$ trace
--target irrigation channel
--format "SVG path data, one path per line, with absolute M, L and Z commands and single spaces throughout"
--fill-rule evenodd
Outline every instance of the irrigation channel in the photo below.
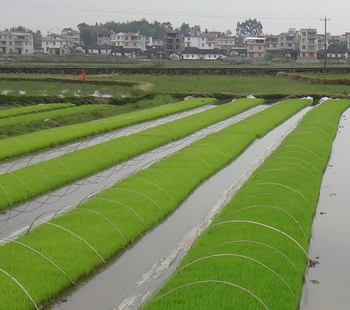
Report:
M 324 175 L 318 204 L 313 224 L 312 233 L 309 250 L 309 257 L 313 262 L 306 275 L 300 307 L 303 310 L 326 309 L 349 309 L 350 301 L 349 289 L 350 285 L 350 270 L 349 266 L 350 258 L 350 227 L 349 225 L 350 213 L 349 203 L 350 199 L 349 184 L 350 180 L 350 164 L 349 160 L 350 154 L 350 128 L 349 124 L 350 114 L 350 110 L 347 110 L 342 116 L 340 121 L 338 133 L 334 141 L 331 156 L 326 170 Z
M 266 105 L 259 105 L 235 116 L 208 127 L 180 140 L 171 143 L 136 157 L 130 160 L 93 175 L 85 179 L 78 181 L 30 201 L 22 204 L 15 208 L 1 213 L 0 215 L 0 243 L 4 242 L 1 239 L 10 239 L 24 233 L 33 228 L 41 223 L 50 219 L 56 214 L 66 212 L 88 197 L 110 186 L 125 177 L 163 158 L 212 133 L 219 131 L 228 126 L 263 110 L 269 107 Z M 11 163 L 12 167 L 18 166 L 14 163 Z M 44 158 L 47 160 L 50 156 L 48 155 Z M 159 124 L 156 119 L 154 124 Z M 104 140 L 103 137 L 98 140 Z
M 169 276 L 188 249 L 213 217 L 228 200 L 250 174 L 274 149 L 295 126 L 298 121 L 311 107 L 304 109 L 286 121 L 249 147 L 242 155 L 229 165 L 209 179 L 196 189 L 180 207 L 161 224 L 144 236 L 134 245 L 116 257 L 115 261 L 105 266 L 89 278 L 82 281 L 81 285 L 61 295 L 55 303 L 48 305 L 45 309 L 65 310 L 108 309 L 128 310 L 137 309 L 143 299 L 153 291 Z

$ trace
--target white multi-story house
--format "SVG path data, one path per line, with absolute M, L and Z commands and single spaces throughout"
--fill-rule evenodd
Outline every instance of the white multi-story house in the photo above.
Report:
M 145 36 L 144 36 L 139 33 L 123 32 L 119 32 L 117 33 L 113 33 L 110 40 L 111 44 L 118 47 L 123 47 L 123 49 L 138 49 L 142 51 L 146 51 L 146 46 L 150 43 L 150 39 Z
M 298 60 L 302 60 L 311 61 L 317 60 L 318 40 L 317 34 L 317 30 L 313 28 L 302 28 L 300 31 L 300 38 L 299 45 L 300 53 L 298 59 Z
M 80 37 L 80 32 L 71 28 L 64 28 L 61 32 L 61 38 L 64 39 L 69 39 L 73 40 L 73 47 L 78 46 L 81 44 Z
M 72 51 L 73 47 L 74 39 L 70 37 L 66 37 L 53 33 L 47 35 L 47 37 L 43 38 L 41 44 L 42 42 L 42 52 L 46 54 L 52 54 L 57 55 L 70 54 Z
M 0 54 L 34 54 L 33 34 L 29 33 L 18 31 L 0 31 Z
M 204 49 L 208 50 L 209 49 L 217 49 L 218 47 L 218 41 L 219 33 L 217 32 L 210 32 L 206 33 L 203 33 L 198 36 L 192 35 L 194 36 L 185 36 L 184 41 L 184 47 L 187 48 L 191 47 L 194 48 L 200 49 Z

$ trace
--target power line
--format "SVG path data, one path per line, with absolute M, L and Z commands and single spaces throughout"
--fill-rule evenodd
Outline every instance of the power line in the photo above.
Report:
M 42 9 L 67 10 L 75 11 L 96 12 L 102 13 L 125 14 L 132 14 L 139 15 L 150 14 L 160 16 L 173 16 L 186 17 L 219 18 L 231 19 L 234 18 L 247 18 L 247 15 L 233 14 L 229 15 L 211 14 L 198 14 L 179 12 L 171 12 L 143 10 L 122 11 L 117 9 L 111 8 L 91 7 L 69 6 L 51 5 L 45 4 L 21 3 L 17 3 L 0 1 L 0 5 L 20 7 L 38 8 Z M 315 20 L 319 17 L 301 16 L 275 15 L 261 15 L 254 17 L 259 19 L 278 20 Z

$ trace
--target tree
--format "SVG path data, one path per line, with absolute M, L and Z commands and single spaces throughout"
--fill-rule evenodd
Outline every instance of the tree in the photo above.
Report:
M 182 25 L 180 27 L 180 33 L 185 34 L 183 35 L 188 35 L 190 31 L 190 26 L 187 22 L 187 25 L 186 23 L 182 23 Z
M 93 26 L 87 25 L 86 23 L 82 23 L 78 25 L 77 26 L 80 32 L 80 37 L 83 44 L 88 45 L 94 44 L 96 42 L 96 38 L 95 41 L 92 35 Z
M 163 22 L 161 25 L 164 27 L 167 32 L 171 32 L 173 31 L 173 27 L 171 23 L 169 22 Z
M 226 30 L 225 36 L 228 37 L 232 36 L 233 35 L 232 31 L 228 29 L 229 30 Z
M 263 27 L 260 21 L 249 19 L 242 23 L 238 22 L 236 28 L 236 34 L 237 40 L 239 44 L 242 44 L 245 37 L 251 36 L 255 37 L 262 36 L 263 34 Z
M 14 27 L 12 27 L 11 26 L 10 31 L 14 31 L 27 32 L 31 32 L 30 30 L 25 28 L 25 27 L 20 25 L 21 26 Z
M 192 27 L 190 27 L 190 34 L 193 36 L 199 36 L 201 33 L 201 29 L 200 25 L 196 25 Z

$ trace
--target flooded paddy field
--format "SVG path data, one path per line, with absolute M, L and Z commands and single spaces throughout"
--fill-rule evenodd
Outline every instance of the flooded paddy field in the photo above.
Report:
M 163 223 L 141 238 L 138 242 L 105 265 L 92 276 L 84 280 L 71 291 L 63 293 L 57 301 L 45 309 L 136 309 L 142 300 L 150 294 L 174 269 L 180 259 L 214 215 L 239 186 L 276 145 L 280 139 L 308 109 L 304 110 L 293 117 L 248 148 L 238 159 L 204 183 Z M 344 249 L 349 240 L 347 232 L 340 229 L 345 227 L 349 214 L 346 204 L 347 165 L 346 161 L 348 150 L 343 150 L 349 135 L 346 126 L 347 111 L 342 118 L 338 135 L 334 143 L 334 149 L 324 179 L 320 196 L 320 203 L 316 213 L 309 255 L 311 259 L 300 307 L 304 309 L 322 309 L 325 304 L 322 298 L 331 302 L 326 309 L 342 309 L 349 302 L 340 297 L 345 294 L 342 288 L 348 287 L 346 280 L 349 276 L 346 266 L 349 256 Z M 33 226 L 49 219 L 58 212 L 68 210 L 94 193 L 106 188 L 119 180 L 192 143 L 203 136 L 226 126 L 227 124 L 204 130 L 197 136 L 192 136 L 140 156 L 134 159 L 37 199 L 16 209 L 0 214 L 0 237 L 5 241 L 26 230 L 34 223 Z M 333 256 L 341 256 L 341 260 L 334 262 Z M 108 137 L 100 137 L 97 141 L 103 142 Z M 340 157 L 337 148 L 338 143 L 342 151 Z M 30 159 L 23 166 L 32 164 Z M 329 204 L 322 205 L 322 199 Z M 335 213 L 335 206 L 340 208 Z M 336 281 L 329 281 L 334 276 Z M 327 174 L 331 175 L 327 182 Z M 329 282 L 329 287 L 323 284 Z M 317 229 L 317 222 L 321 223 Z M 11 163 L 15 168 L 16 163 Z M 45 156 L 40 160 L 46 160 Z
M 155 289 L 175 268 L 180 259 L 205 227 L 207 226 L 213 216 L 225 203 L 240 185 L 269 153 L 275 148 L 280 141 L 295 124 L 310 108 L 307 108 L 297 114 L 256 142 L 245 151 L 239 158 L 201 185 L 168 219 L 142 238 L 133 246 L 127 250 L 115 261 L 86 282 L 82 281 L 81 286 L 61 296 L 57 302 L 46 307 L 46 309 L 66 310 L 71 309 L 137 309 L 142 299 Z

